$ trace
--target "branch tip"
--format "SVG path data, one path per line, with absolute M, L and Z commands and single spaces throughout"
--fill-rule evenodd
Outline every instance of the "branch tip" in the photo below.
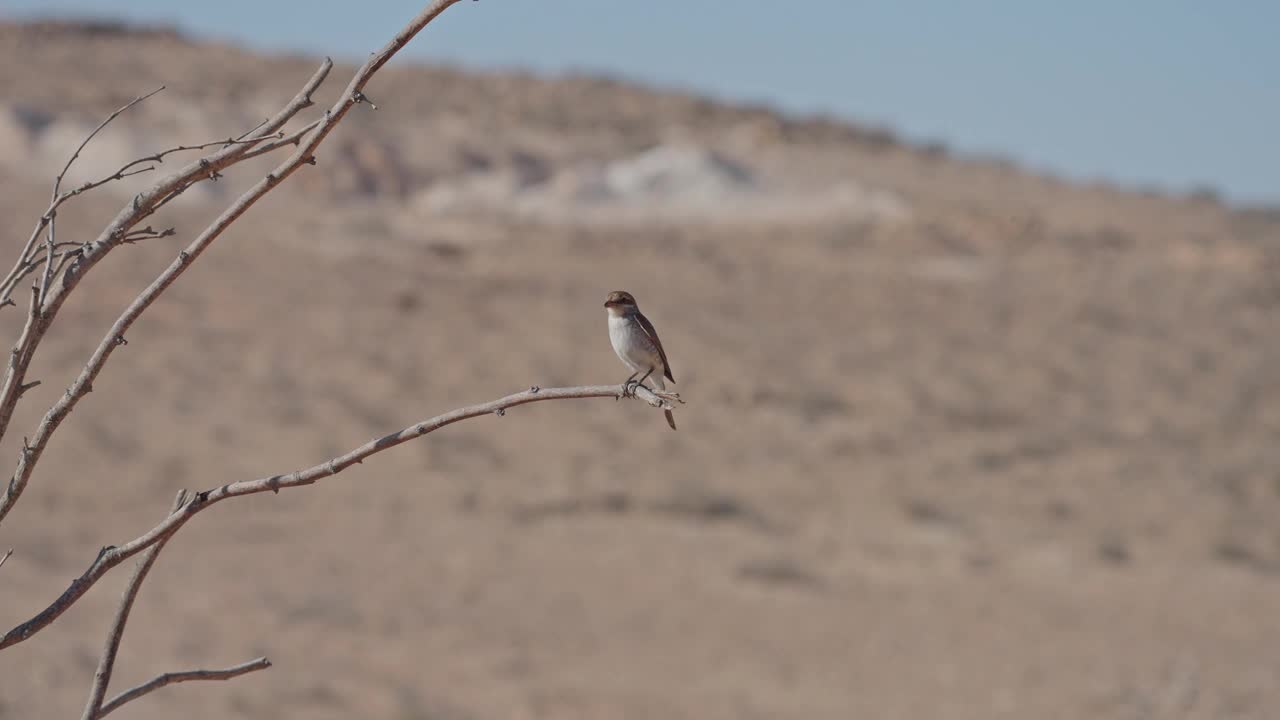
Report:
M 248 673 L 273 667 L 271 661 L 264 656 L 236 666 L 218 670 L 195 670 L 163 673 L 144 683 L 121 693 L 102 706 L 96 717 L 101 718 L 123 705 L 153 691 L 172 684 L 196 680 L 229 680 Z

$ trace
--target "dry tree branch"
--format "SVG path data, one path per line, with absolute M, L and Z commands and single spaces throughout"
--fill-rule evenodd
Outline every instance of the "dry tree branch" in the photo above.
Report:
M 30 444 L 24 446 L 13 475 L 0 500 L 0 524 L 23 493 L 35 467 L 54 432 L 83 396 L 92 390 L 92 384 L 115 349 L 125 343 L 124 335 L 140 315 L 240 216 L 304 164 L 315 164 L 314 151 L 355 104 L 368 101 L 362 90 L 374 74 L 430 22 L 459 0 L 435 0 L 415 17 L 386 45 L 359 68 L 343 93 L 306 136 L 299 136 L 298 149 L 227 208 L 123 311 L 64 395 L 51 407 L 37 427 Z M 93 243 L 87 243 L 59 277 L 60 283 L 35 299 L 35 313 L 13 351 L 0 394 L 0 439 L 6 433 L 31 357 L 56 313 L 81 277 L 112 249 L 124 241 L 132 227 L 196 182 L 217 176 L 219 170 L 244 160 L 256 142 L 275 137 L 282 126 L 300 110 L 312 104 L 310 95 L 327 74 L 333 63 L 327 59 L 291 103 L 243 142 L 231 145 L 200 159 L 135 197 Z
M 16 264 L 8 277 L 0 283 L 0 297 L 6 298 L 0 302 L 0 307 L 15 304 L 9 298 L 13 290 L 20 281 L 43 264 L 47 264 L 49 257 L 46 246 L 36 250 L 33 256 Z M 71 242 L 55 242 L 52 246 L 54 250 L 61 248 L 79 247 L 79 243 Z M 55 253 L 54 258 L 63 257 L 71 253 Z
M 14 550 L 10 547 L 0 558 L 0 567 L 2 567 L 9 557 L 13 555 Z
M 156 543 L 147 550 L 136 566 L 126 585 L 115 617 L 109 629 L 105 646 L 101 654 L 90 691 L 90 696 L 82 716 L 82 720 L 95 720 L 102 715 L 101 710 L 107 688 L 110 682 L 119 648 L 127 621 L 137 595 L 150 570 L 167 541 L 166 539 Z M 180 490 L 177 494 L 169 514 L 177 511 L 186 501 L 186 490 Z
M 101 710 L 96 717 L 101 718 L 125 704 L 151 692 L 171 684 L 195 680 L 228 680 L 255 671 L 269 668 L 273 665 L 265 656 L 231 667 L 218 670 L 195 670 L 164 673 L 142 684 L 123 692 L 102 706 Z
M 463 420 L 490 415 L 503 416 L 509 408 L 541 401 L 593 398 L 618 398 L 625 392 L 616 384 L 557 388 L 532 388 L 493 401 L 458 409 L 412 425 L 398 432 L 376 438 L 344 454 L 309 468 L 290 473 L 231 483 L 196 493 L 179 509 L 146 533 L 122 545 L 104 547 L 84 573 L 72 581 L 69 587 L 49 606 L 31 619 L 16 626 L 0 638 L 0 651 L 28 639 L 58 618 L 107 572 L 132 556 L 167 539 L 198 513 L 226 499 L 312 484 L 321 479 L 335 475 L 369 457 Z M 677 393 L 653 391 L 644 385 L 628 393 L 656 408 L 669 410 L 682 401 Z
M 112 249 L 129 241 L 133 226 L 195 183 L 217 176 L 219 171 L 243 160 L 245 155 L 256 143 L 279 137 L 280 128 L 303 109 L 312 105 L 311 95 L 327 76 L 333 63 L 327 58 L 293 99 L 246 140 L 227 143 L 219 150 L 198 159 L 134 197 L 94 241 L 85 244 L 56 269 L 53 285 L 40 292 L 38 287 L 23 332 L 11 351 L 3 383 L 0 387 L 0 438 L 4 437 L 25 383 L 25 375 L 35 351 L 63 303 L 85 274 Z M 14 472 L 0 500 L 0 523 L 4 520 L 23 493 L 36 464 L 53 433 L 82 397 L 91 390 L 91 382 L 107 359 L 111 350 L 100 347 L 73 384 L 47 412 L 38 426 L 29 444 L 25 443 Z M 230 219 L 224 212 L 222 228 L 242 212 L 246 205 Z M 122 340 L 122 335 L 109 336 L 113 344 Z M 184 264 L 188 256 L 184 251 L 177 262 Z
M 243 159 L 249 159 L 275 150 L 288 145 L 296 145 L 300 144 L 302 137 L 308 133 L 320 124 L 323 120 L 315 120 L 301 128 L 286 136 L 282 132 L 278 139 L 270 143 L 263 144 L 246 154 Z
M 40 330 L 41 337 L 68 294 L 73 290 L 83 275 L 107 253 L 121 242 L 123 237 L 140 221 L 155 211 L 156 207 L 197 182 L 211 178 L 224 169 L 241 161 L 254 144 L 277 136 L 278 130 L 300 111 L 312 105 L 311 94 L 323 82 L 332 66 L 332 62 L 326 59 L 302 89 L 277 115 L 260 125 L 248 140 L 224 147 L 218 151 L 197 159 L 171 175 L 158 181 L 132 199 L 102 231 L 96 240 L 84 244 L 85 251 L 74 272 L 61 276 L 61 285 L 52 297 L 46 298 L 40 313 L 46 320 L 46 327 Z M 12 410 L 7 392 L 0 390 L 0 437 L 4 436 Z M 43 226 L 39 222 L 27 246 L 33 245 Z M 24 350 L 33 343 L 38 343 L 38 336 L 22 346 L 15 345 L 15 350 Z M 104 181 L 90 185 L 96 187 L 118 178 L 110 176 Z M 19 268 L 24 257 L 30 259 L 29 246 L 20 257 Z M 70 198 L 78 193 L 78 189 L 58 197 Z M 46 211 L 40 222 L 45 222 L 50 211 Z M 0 281 L 0 289 L 6 285 L 7 281 Z
M 91 188 L 87 187 L 65 196 L 60 195 L 60 186 L 64 177 L 89 142 L 111 122 L 129 109 L 165 89 L 163 85 L 156 90 L 136 98 L 113 112 L 104 120 L 86 137 L 69 158 L 61 171 L 55 178 L 50 205 L 41 216 L 37 223 L 12 270 L 0 284 L 4 291 L 0 296 L 0 307 L 11 303 L 9 296 L 12 290 L 12 278 L 30 258 L 35 244 L 41 233 L 55 219 L 57 207 L 70 197 Z
M 242 137 L 230 138 L 190 146 L 180 145 L 160 151 L 152 155 L 131 160 L 111 174 L 94 181 L 88 181 L 73 189 L 58 194 L 56 183 L 53 197 L 49 206 L 39 220 L 26 249 L 10 273 L 0 284 L 0 308 L 11 303 L 9 299 L 18 279 L 14 277 L 21 269 L 25 261 L 31 260 L 30 249 L 39 233 L 47 225 L 52 233 L 58 207 L 65 202 L 79 195 L 107 184 L 147 172 L 155 170 L 157 164 L 162 164 L 165 157 L 174 153 L 205 149 L 217 146 L 224 148 L 237 144 L 259 144 L 267 137 L 255 137 L 248 139 Z M 267 149 L 259 148 L 251 154 L 246 154 L 238 159 L 237 163 L 288 144 L 281 130 L 272 135 L 277 141 Z M 144 163 L 157 163 L 144 167 L 134 167 Z M 151 95 L 136 99 L 135 103 Z M 62 176 L 58 176 L 58 184 L 62 180 Z M 118 111 L 111 118 L 122 112 Z
M 112 175 L 98 183 L 101 184 L 107 181 L 132 174 L 134 166 L 150 162 L 162 164 L 165 156 L 179 152 L 205 149 L 217 146 L 225 148 L 232 145 L 246 143 L 255 144 L 263 140 L 266 136 L 257 136 L 247 139 L 242 136 L 237 138 L 228 138 L 190 146 L 180 145 L 158 152 L 152 155 L 138 158 L 130 161 L 123 166 Z M 284 137 L 284 133 L 277 131 L 274 136 L 278 139 Z M 154 168 L 144 168 L 148 170 Z
M 56 177 L 52 195 L 53 199 L 57 199 L 62 181 L 66 174 L 84 149 L 94 137 L 117 117 L 132 107 L 166 89 L 162 86 L 151 92 L 136 98 L 112 113 L 93 130 L 77 148 L 68 160 L 61 171 Z

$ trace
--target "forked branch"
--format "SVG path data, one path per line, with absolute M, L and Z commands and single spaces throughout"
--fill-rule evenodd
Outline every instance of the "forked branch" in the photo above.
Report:
M 150 570 L 168 540 L 163 540 L 155 544 L 144 553 L 127 583 L 114 619 L 109 629 L 105 646 L 100 656 L 90 693 L 90 697 L 82 716 L 82 720 L 96 720 L 100 715 L 105 694 L 110 682 L 124 630 L 137 595 Z M 186 500 L 186 491 L 182 490 L 177 493 L 170 514 L 177 511 Z
M 127 584 L 115 617 L 109 629 L 106 643 L 101 655 L 91 688 L 89 700 L 82 715 L 82 720 L 97 720 L 119 707 L 146 694 L 170 684 L 194 680 L 225 680 L 268 667 L 272 664 L 264 657 L 223 670 L 199 670 L 165 673 L 121 693 L 108 702 L 104 703 L 105 694 L 110 682 L 124 630 L 139 590 L 167 540 L 163 540 L 153 545 L 143 554 Z M 175 512 L 186 502 L 187 494 L 184 490 L 178 492 L 170 512 Z
M 164 673 L 142 684 L 121 693 L 103 705 L 96 717 L 100 719 L 121 706 L 153 691 L 171 684 L 197 680 L 229 680 L 248 673 L 269 668 L 272 664 L 265 656 L 254 660 L 224 669 L 214 670 L 198 670 Z
M 13 628 L 0 639 L 0 650 L 28 639 L 58 618 L 107 572 L 129 558 L 169 538 L 198 513 L 221 501 L 232 498 L 312 484 L 324 478 L 335 475 L 369 457 L 463 420 L 486 416 L 503 416 L 508 409 L 526 404 L 545 401 L 594 398 L 617 398 L 623 394 L 622 387 L 614 385 L 551 388 L 536 387 L 489 402 L 462 408 L 411 425 L 400 431 L 374 439 L 346 453 L 309 468 L 289 473 L 230 483 L 194 494 L 177 510 L 148 532 L 120 546 L 103 548 L 88 569 L 73 581 L 60 597 L 33 618 Z M 653 407 L 668 410 L 683 402 L 677 393 L 658 392 L 642 386 L 635 389 L 632 395 Z

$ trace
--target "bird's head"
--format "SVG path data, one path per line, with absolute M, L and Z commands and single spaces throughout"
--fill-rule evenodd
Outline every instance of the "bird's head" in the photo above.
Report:
M 604 305 L 611 313 L 622 314 L 633 311 L 637 309 L 637 305 L 632 295 L 625 291 L 614 291 L 609 293 Z

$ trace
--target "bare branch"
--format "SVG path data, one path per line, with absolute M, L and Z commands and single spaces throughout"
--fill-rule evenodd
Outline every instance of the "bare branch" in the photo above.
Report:
M 181 145 L 158 152 L 152 155 L 132 160 L 113 173 L 98 180 L 87 182 L 73 189 L 55 195 L 46 211 L 41 217 L 22 257 L 29 259 L 30 249 L 41 230 L 47 228 L 52 242 L 58 207 L 74 197 L 112 182 L 155 170 L 157 165 L 134 167 L 144 163 L 162 163 L 164 157 L 179 152 L 205 149 L 217 146 L 226 147 L 237 144 L 258 144 L 267 136 L 246 139 L 242 136 L 190 146 Z M 18 280 L 30 272 L 32 268 L 23 269 L 24 263 L 20 260 L 0 284 L 0 307 L 4 306 Z M 259 149 L 240 158 L 237 162 L 257 156 L 291 143 L 296 144 L 297 140 L 289 141 L 281 131 L 272 136 L 278 139 L 267 150 Z M 50 267 L 46 265 L 46 273 L 42 282 L 42 297 L 52 276 L 56 276 L 56 272 L 50 272 Z M 199 180 L 183 185 L 180 190 L 167 197 L 155 209 L 161 206 Z M 265 121 L 244 135 L 250 134 L 264 125 Z M 308 128 L 315 127 L 313 122 Z
M 164 673 L 147 682 L 123 692 L 102 706 L 97 718 L 103 717 L 127 703 L 151 692 L 171 684 L 195 680 L 229 680 L 248 673 L 269 668 L 273 665 L 265 656 L 254 660 L 221 670 L 195 670 L 179 672 Z
M 112 113 L 104 120 L 86 137 L 69 158 L 55 179 L 50 206 L 42 215 L 24 247 L 14 268 L 0 284 L 0 288 L 9 288 L 12 276 L 17 273 L 23 264 L 29 260 L 36 241 L 45 227 L 53 222 L 57 208 L 63 200 L 59 198 L 61 183 L 65 176 L 86 146 L 102 130 L 116 118 L 129 109 L 165 89 L 162 85 L 156 90 L 136 98 Z M 0 300 L 7 300 L 9 296 L 7 292 L 0 296 Z
M 321 479 L 335 475 L 367 458 L 457 422 L 483 416 L 503 416 L 508 409 L 525 404 L 544 401 L 595 398 L 618 398 L 626 391 L 623 387 L 611 385 L 557 388 L 532 388 L 493 401 L 458 409 L 412 425 L 398 432 L 376 438 L 346 453 L 309 468 L 290 473 L 231 483 L 196 493 L 177 511 L 146 533 L 120 546 L 104 548 L 85 572 L 74 580 L 61 596 L 33 618 L 16 626 L 0 638 L 0 651 L 28 639 L 58 618 L 107 572 L 130 557 L 171 536 L 196 514 L 221 501 L 231 498 L 313 484 Z M 683 402 L 677 393 L 655 391 L 641 385 L 627 395 L 639 398 L 653 407 L 668 410 Z
M 56 218 L 56 212 L 50 218 L 47 228 L 46 243 L 46 261 L 44 264 L 44 271 L 41 279 L 39 297 L 42 303 L 47 294 L 48 287 L 52 274 L 54 265 L 53 260 L 56 242 L 55 238 Z
M 11 351 L 3 384 L 0 388 L 0 398 L 12 398 L 12 404 L 16 406 L 16 402 L 21 397 L 20 388 L 24 385 L 25 371 L 36 343 L 33 339 L 38 331 L 37 326 L 39 315 L 39 288 L 32 286 L 27 318 L 18 341 Z M 10 414 L 13 408 L 9 408 Z
M 103 129 L 117 117 L 127 110 L 164 90 L 166 86 L 162 86 L 153 91 L 138 97 L 115 111 L 103 121 L 89 134 L 72 155 L 56 178 L 54 184 L 53 197 L 57 197 L 62 180 L 88 143 Z
M 11 298 L 12 292 L 24 278 L 47 263 L 49 255 L 46 247 L 42 247 L 34 257 L 28 261 L 15 266 L 14 272 L 18 274 L 12 274 L 0 286 L 0 295 L 3 299 L 0 303 L 0 307 L 8 305 L 15 305 Z M 54 248 L 73 246 L 77 243 L 58 242 L 54 244 Z M 66 253 L 55 253 L 54 257 L 60 257 Z
M 112 249 L 125 241 L 134 226 L 158 207 L 198 181 L 216 176 L 219 170 L 241 161 L 254 143 L 276 137 L 280 128 L 302 109 L 312 104 L 311 95 L 328 74 L 333 63 L 327 58 L 293 99 L 246 141 L 237 141 L 191 163 L 177 173 L 157 182 L 126 205 L 95 241 L 84 244 L 75 256 L 69 256 L 53 275 L 57 282 L 36 297 L 37 307 L 12 350 L 3 383 L 0 387 L 0 439 L 5 435 L 20 395 L 17 390 L 23 383 L 25 374 L 35 350 L 63 303 L 85 274 Z M 0 523 L 6 517 L 21 495 L 50 437 L 81 397 L 90 391 L 92 378 L 98 374 L 110 351 L 97 352 L 75 382 L 45 415 L 33 436 L 33 443 L 22 455 L 0 501 Z M 16 269 L 18 276 L 26 275 L 23 263 L 21 259 Z M 187 255 L 182 253 L 178 262 L 185 264 Z M 244 211 L 245 205 L 228 223 Z
M 47 219 L 47 234 L 46 239 L 47 257 L 40 285 L 39 299 L 42 303 L 47 296 L 49 283 L 53 275 L 54 264 L 52 260 L 56 241 L 56 209 L 65 199 L 60 197 L 62 181 L 83 150 L 96 135 L 116 118 L 133 106 L 142 102 L 166 88 L 162 86 L 150 93 L 140 96 L 111 114 L 94 129 L 77 148 L 55 179 L 50 200 L 50 208 L 41 219 Z M 114 176 L 123 177 L 119 172 Z
M 179 152 L 207 149 L 211 147 L 220 146 L 224 148 L 236 144 L 255 144 L 261 142 L 266 136 L 256 136 L 248 139 L 242 138 L 230 138 L 189 146 L 181 145 L 158 152 L 153 155 L 135 159 L 125 164 L 114 174 L 102 182 L 112 179 L 116 179 L 133 174 L 130 169 L 137 165 L 150 162 L 161 164 L 166 156 Z M 276 132 L 275 137 L 284 138 L 284 132 Z
M 243 154 L 256 144 L 271 137 L 281 138 L 280 129 L 300 111 L 313 105 L 311 95 L 325 79 L 333 64 L 327 57 L 317 71 L 293 100 L 278 113 L 239 137 L 197 146 L 181 146 L 128 163 L 114 174 L 64 193 L 60 192 L 62 179 L 85 147 L 103 128 L 126 110 L 161 91 L 164 87 L 135 99 L 114 112 L 85 139 L 73 154 L 55 180 L 51 204 L 40 217 L 14 267 L 0 284 L 0 307 L 7 306 L 13 277 L 30 258 L 33 247 L 46 226 L 53 222 L 58 207 L 70 198 L 107 183 L 154 169 L 154 166 L 131 169 L 134 165 L 151 160 L 159 163 L 165 155 L 184 150 L 199 149 L 221 145 L 222 150 L 190 164 L 177 173 L 157 182 L 150 190 L 139 195 L 133 204 L 132 211 L 127 207 L 118 214 L 115 220 L 99 238 L 99 244 L 108 243 L 117 232 L 123 232 L 155 210 L 141 199 L 149 195 L 153 201 L 169 198 L 177 188 L 185 189 L 198 180 L 216 176 L 218 171 L 243 160 Z M 0 436 L 2 436 L 4 423 L 0 423 Z
M 298 145 L 302 137 L 312 130 L 319 126 L 322 121 L 318 119 L 308 124 L 296 131 L 287 135 L 282 134 L 281 138 L 275 141 L 261 145 L 245 155 L 244 159 L 252 158 L 275 150 L 288 145 Z
M 137 595 L 151 568 L 168 539 L 156 543 L 144 553 L 127 583 L 114 619 L 109 629 L 105 646 L 100 657 L 91 688 L 90 697 L 82 716 L 82 720 L 95 720 L 103 714 L 101 710 L 106 691 L 112 675 L 115 661 L 127 621 Z M 181 489 L 176 496 L 169 514 L 177 511 L 184 504 L 187 492 Z
M 13 554 L 14 550 L 10 547 L 0 558 L 0 568 Z
M 260 122 L 260 123 L 244 133 L 234 138 L 237 140 L 243 140 L 267 125 L 270 119 L 268 118 Z
M 172 236 L 176 234 L 175 228 L 168 228 L 160 231 L 154 230 L 150 225 L 145 228 L 131 231 L 124 236 L 122 240 L 123 243 L 129 244 L 148 239 L 158 239 Z
M 46 414 L 34 433 L 29 451 L 23 453 L 0 502 L 0 524 L 22 494 L 52 434 L 85 394 L 91 391 L 93 381 L 134 322 L 224 230 L 264 196 L 303 165 L 315 163 L 314 151 L 363 95 L 362 90 L 372 76 L 432 20 L 459 0 L 435 0 L 358 69 L 345 91 L 288 159 L 243 194 L 189 245 L 122 313 L 70 387 Z M 79 279 L 113 248 L 119 245 L 132 227 L 195 182 L 216 176 L 219 169 L 240 162 L 253 146 L 247 143 L 233 145 L 201 159 L 135 197 L 93 243 L 86 244 L 79 256 L 72 260 L 56 285 L 43 300 L 30 351 L 15 345 L 16 364 L 11 363 L 0 393 L 0 439 L 4 434 L 19 396 L 8 391 L 12 382 L 21 383 L 34 347 Z M 248 138 L 261 141 L 274 136 L 298 111 L 312 104 L 311 94 L 333 66 L 328 58 L 289 105 Z
M 115 181 L 154 170 L 155 166 L 150 166 L 138 168 L 132 166 L 152 159 L 147 158 L 134 161 L 110 175 L 99 180 L 87 182 L 82 185 L 59 196 L 59 202 L 64 201 L 73 197 L 110 182 Z

